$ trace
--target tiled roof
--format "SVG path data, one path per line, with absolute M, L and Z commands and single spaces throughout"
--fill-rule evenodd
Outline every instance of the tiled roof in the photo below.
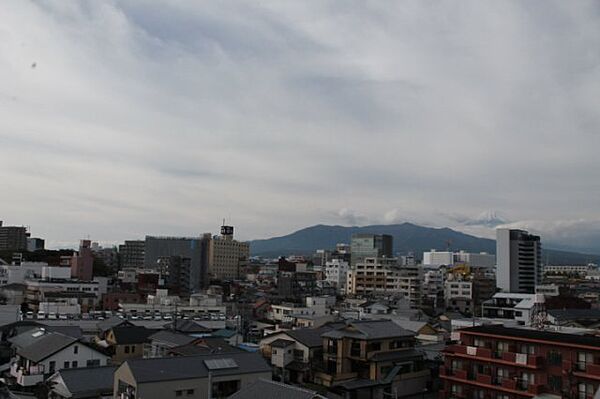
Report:
M 228 399 L 253 399 L 257 398 L 266 399 L 278 399 L 282 398 L 291 399 L 305 399 L 324 398 L 317 393 L 317 392 L 273 381 L 263 379 L 259 379 L 251 384 L 241 389 L 229 397 Z

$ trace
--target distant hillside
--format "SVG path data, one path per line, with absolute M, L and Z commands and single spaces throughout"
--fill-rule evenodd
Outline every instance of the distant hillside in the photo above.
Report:
M 266 239 L 250 241 L 252 255 L 256 256 L 275 257 L 293 254 L 308 255 L 319 249 L 333 249 L 337 243 L 350 243 L 351 235 L 359 233 L 388 234 L 393 236 L 394 246 L 394 252 L 398 254 L 405 254 L 412 251 L 418 258 L 422 257 L 422 253 L 431 249 L 446 250 L 449 242 L 452 250 L 462 250 L 474 252 L 482 252 L 495 253 L 495 240 L 476 237 L 447 228 L 430 228 L 408 223 L 388 225 L 376 225 L 360 227 L 353 227 L 318 225 L 306 228 L 285 236 Z M 583 264 L 600 261 L 600 255 L 591 255 L 572 252 L 552 250 L 544 248 L 544 257 L 550 264 Z

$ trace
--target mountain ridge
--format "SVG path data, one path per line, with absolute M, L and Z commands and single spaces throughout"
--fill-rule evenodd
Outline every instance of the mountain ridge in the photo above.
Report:
M 447 227 L 426 227 L 407 222 L 398 224 L 358 226 L 348 226 L 319 224 L 307 227 L 282 236 L 250 241 L 251 254 L 255 256 L 276 257 L 294 254 L 299 255 L 310 255 L 318 249 L 334 249 L 337 243 L 350 243 L 350 237 L 354 234 L 360 233 L 381 234 L 389 234 L 393 236 L 394 246 L 394 254 L 404 255 L 412 251 L 419 260 L 424 252 L 432 249 L 441 250 L 446 250 L 449 246 L 451 250 L 464 250 L 470 252 L 486 252 L 495 255 L 496 245 L 495 240 L 491 239 L 478 237 L 457 231 Z M 542 248 L 544 260 L 551 264 L 586 264 L 592 262 L 596 263 L 600 261 L 600 255 Z

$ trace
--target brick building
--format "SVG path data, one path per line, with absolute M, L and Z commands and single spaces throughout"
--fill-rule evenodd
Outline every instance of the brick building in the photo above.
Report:
M 579 335 L 522 328 L 508 328 L 496 325 L 488 325 L 460 329 L 460 343 L 448 347 L 443 351 L 444 363 L 439 372 L 444 385 L 439 398 L 515 399 L 541 397 L 549 398 L 590 399 L 594 397 L 600 383 L 600 337 L 588 335 Z

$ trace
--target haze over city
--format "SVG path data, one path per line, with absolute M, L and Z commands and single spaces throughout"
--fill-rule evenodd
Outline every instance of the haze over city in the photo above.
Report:
M 429 226 L 447 226 L 480 236 L 493 237 L 496 225 L 525 228 L 544 235 L 545 239 L 600 253 L 599 175 L 600 111 L 596 103 L 600 87 L 600 6 L 594 1 L 466 2 L 240 2 L 57 2 L 8 1 L 0 18 L 0 155 L 2 159 L 0 213 L 6 224 L 28 224 L 53 247 L 74 247 L 82 236 L 108 244 L 149 234 L 194 235 L 215 230 L 223 218 L 236 226 L 239 239 L 279 236 L 318 223 L 348 225 L 385 224 L 409 221 Z

